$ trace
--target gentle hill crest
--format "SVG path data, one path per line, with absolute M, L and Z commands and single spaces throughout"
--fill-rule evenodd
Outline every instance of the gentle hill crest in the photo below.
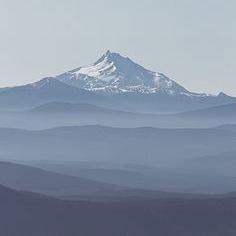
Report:
M 7 162 L 0 161 L 0 184 L 17 190 L 35 192 L 48 195 L 55 196 L 77 195 L 84 194 L 92 194 L 105 191 L 114 191 L 117 187 L 113 185 L 91 180 L 84 178 L 74 177 L 67 175 L 60 174 L 34 167 Z

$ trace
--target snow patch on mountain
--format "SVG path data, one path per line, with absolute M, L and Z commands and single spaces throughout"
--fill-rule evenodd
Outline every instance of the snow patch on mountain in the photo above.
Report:
M 117 53 L 113 53 L 108 51 L 96 62 L 88 66 L 81 67 L 58 76 L 55 78 L 60 81 L 73 86 L 91 91 L 109 94 L 130 93 L 137 93 L 148 94 L 163 93 L 169 95 L 207 96 L 204 94 L 200 94 L 192 93 L 180 85 L 163 74 L 164 73 L 152 72 L 137 64 L 127 57 L 124 57 Z

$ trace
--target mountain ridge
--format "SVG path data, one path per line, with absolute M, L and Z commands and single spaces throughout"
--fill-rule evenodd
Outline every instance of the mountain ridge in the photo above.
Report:
M 236 97 L 231 97 L 223 93 L 216 95 L 210 95 L 203 93 L 194 93 L 189 91 L 173 80 L 161 73 L 150 71 L 132 61 L 132 60 L 117 53 L 112 53 L 109 51 L 93 64 L 75 69 L 54 77 L 48 77 L 33 83 L 0 90 L 0 108 L 4 110 L 32 108 L 50 102 L 61 102 L 84 103 L 103 107 L 111 109 L 140 113 L 144 112 L 155 113 L 175 113 L 221 105 L 232 103 L 236 103 Z
M 64 195 L 83 194 L 92 194 L 105 191 L 109 191 L 121 188 L 114 185 L 96 181 L 89 179 L 76 177 L 55 172 L 49 171 L 36 167 L 29 166 L 12 162 L 0 161 L 0 185 L 1 185 L 21 191 L 25 191 L 34 192 L 47 195 L 60 197 Z
M 1 235 L 18 236 L 24 236 L 28 235 L 35 236 L 53 236 L 51 235 L 63 236 L 67 235 L 74 236 L 82 235 L 91 236 L 101 235 L 105 236 L 116 235 L 134 235 L 139 236 L 162 235 L 171 236 L 176 235 L 189 236 L 202 235 L 210 235 L 219 236 L 224 235 L 231 236 L 235 236 L 236 229 L 235 225 L 236 209 L 236 201 L 235 197 L 208 198 L 204 199 L 196 198 L 185 199 L 184 197 L 176 198 L 153 199 L 133 198 L 131 199 L 127 198 L 113 202 L 75 201 L 64 201 L 52 198 L 42 197 L 41 195 L 19 192 L 0 186 L 0 199 L 1 203 L 0 220 Z M 169 222 L 174 222 L 171 226 Z M 210 224 L 208 223 L 210 218 Z
M 79 67 L 76 69 L 67 72 L 55 77 L 57 79 L 64 83 L 91 91 L 111 94 L 114 93 L 133 93 L 131 92 L 147 94 L 160 93 L 164 93 L 170 95 L 175 95 L 180 94 L 190 96 L 207 96 L 207 94 L 203 94 L 192 93 L 182 86 L 173 80 L 169 78 L 164 74 L 159 72 L 153 72 L 134 62 L 130 58 L 121 56 L 119 53 L 114 53 L 108 50 L 103 56 L 94 63 L 90 65 L 86 66 Z

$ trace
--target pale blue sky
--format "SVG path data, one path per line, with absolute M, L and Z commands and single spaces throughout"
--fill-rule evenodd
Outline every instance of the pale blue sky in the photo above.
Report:
M 90 64 L 103 54 L 107 49 L 118 52 L 155 71 L 163 72 L 190 90 L 195 91 L 215 93 L 222 91 L 232 95 L 236 95 L 236 78 L 235 74 L 236 62 L 236 0 L 116 0 L 9 0 L 0 0 L 0 86 L 9 86 L 31 82 L 46 76 L 52 76 L 85 64 Z

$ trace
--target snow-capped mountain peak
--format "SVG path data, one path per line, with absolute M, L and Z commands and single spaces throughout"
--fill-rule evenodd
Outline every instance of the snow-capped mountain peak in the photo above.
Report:
M 56 77 L 60 81 L 68 84 L 74 86 L 84 89 L 96 92 L 115 93 L 132 92 L 148 94 L 161 92 L 170 95 L 190 93 L 187 90 L 163 74 L 156 72 L 152 72 L 137 64 L 127 57 L 124 57 L 117 53 L 113 53 L 108 50 L 102 57 L 93 64 L 86 66 L 80 67 L 77 69 L 68 72 Z

